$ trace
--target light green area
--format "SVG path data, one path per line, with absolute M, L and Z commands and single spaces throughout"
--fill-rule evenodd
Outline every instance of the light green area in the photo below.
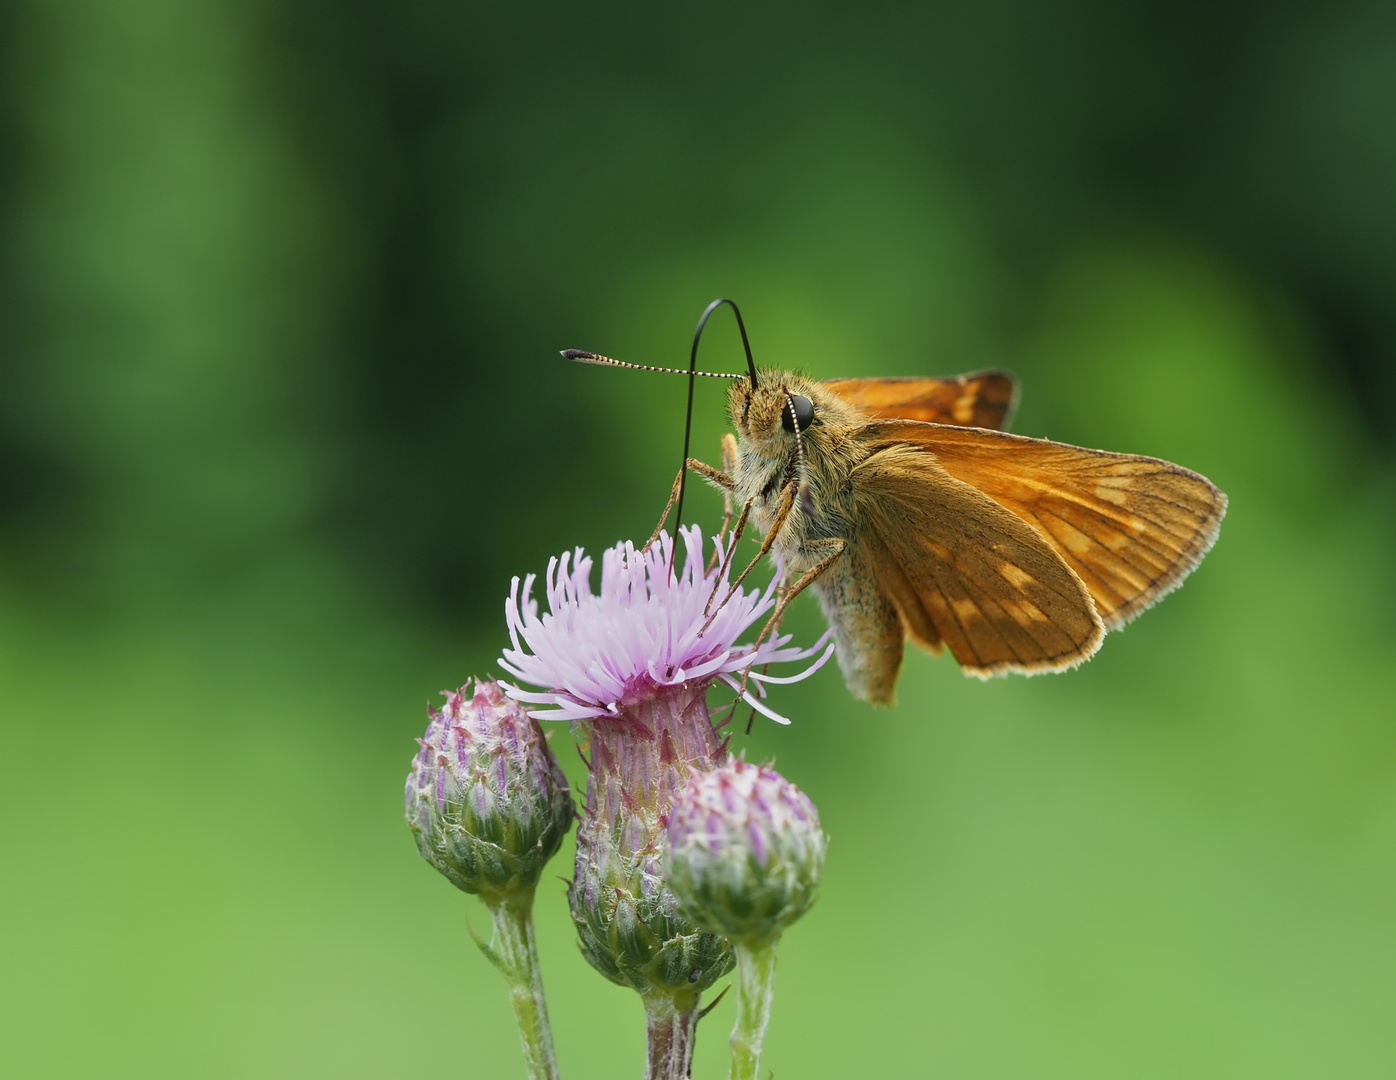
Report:
M 75 480 L 73 503 L 21 505 L 0 523 L 0 1074 L 18 1077 L 522 1077 L 507 990 L 466 933 L 489 916 L 421 862 L 402 818 L 402 781 L 436 691 L 495 670 L 509 574 L 543 570 L 547 553 L 648 534 L 677 464 L 682 385 L 563 365 L 549 350 L 579 345 L 641 362 L 682 362 L 695 316 L 713 295 L 739 298 L 761 363 L 801 365 L 815 375 L 914 374 L 1010 363 L 1026 385 L 1016 431 L 1172 458 L 1212 477 L 1232 498 L 1219 544 L 1188 584 L 1070 675 L 978 683 L 945 658 L 908 655 L 897 708 L 878 712 L 848 700 L 833 669 L 774 693 L 790 729 L 759 722 L 746 746 L 812 795 L 831 840 L 820 903 L 781 940 L 777 995 L 761 1064 L 779 1077 L 1386 1077 L 1396 1074 L 1396 618 L 1396 489 L 1390 465 L 1326 370 L 1320 333 L 1263 266 L 1228 256 L 1224 243 L 1124 210 L 1037 252 L 1040 273 L 1022 276 L 1008 244 L 1057 212 L 1072 173 L 999 177 L 1021 200 L 993 194 L 892 82 L 869 79 L 867 95 L 775 80 L 750 88 L 762 129 L 720 130 L 727 77 L 676 91 L 686 69 L 644 75 L 650 29 L 632 26 L 636 81 L 586 89 L 587 63 L 489 68 L 492 27 L 390 28 L 430 70 L 483 71 L 484 85 L 419 91 L 425 133 L 399 147 L 371 63 L 373 24 L 340 38 L 330 9 L 96 0 L 68 6 L 22 4 L 5 25 L 5 346 L 0 431 Z M 564 897 L 571 841 L 538 888 L 537 939 L 563 1077 L 639 1076 L 645 1020 L 638 996 L 599 979 L 578 955 Z M 394 338 L 430 318 L 467 384 L 455 397 L 412 396 L 411 428 L 445 426 L 467 450 L 434 473 L 380 430 L 355 442 L 379 393 L 363 373 L 370 353 L 390 376 L 428 346 Z M 467 600 L 427 603 L 404 585 L 415 549 L 340 543 L 396 513 L 460 551 Z M 426 235 L 421 307 L 385 313 L 379 282 L 406 272 L 386 254 L 405 233 Z M 731 995 L 699 1026 L 695 1078 L 724 1077 Z M 721 391 L 700 385 L 695 450 L 716 461 Z M 985 136 L 1032 126 L 1031 67 Z M 838 79 L 844 27 L 830 22 L 808 68 Z M 731 328 L 715 323 L 704 364 L 740 364 Z M 814 605 L 800 605 L 789 626 L 805 641 L 820 632 Z M 562 728 L 553 742 L 580 792 L 580 765 Z M 354 503 L 375 484 L 423 494 Z M 702 494 L 692 514 L 715 525 L 717 501 Z
M 760 1060 L 763 1043 L 768 1028 L 775 987 L 775 974 L 778 940 L 778 934 L 776 939 L 755 943 L 740 943 L 735 946 L 737 956 L 736 1021 L 729 1039 L 730 1055 L 729 1080 L 755 1080 L 760 1074 Z
M 490 905 L 494 932 L 488 944 L 481 937 L 477 942 L 508 983 L 511 1002 L 519 1033 L 529 1080 L 557 1080 L 558 1069 L 547 1012 L 532 915 L 533 893 L 531 889 Z

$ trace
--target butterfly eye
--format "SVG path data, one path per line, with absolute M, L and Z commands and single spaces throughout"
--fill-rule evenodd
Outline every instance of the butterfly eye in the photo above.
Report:
M 814 420 L 814 408 L 812 402 L 806 397 L 799 395 L 788 396 L 786 408 L 782 412 L 782 427 L 788 432 L 794 433 L 796 423 L 800 431 L 807 430 Z

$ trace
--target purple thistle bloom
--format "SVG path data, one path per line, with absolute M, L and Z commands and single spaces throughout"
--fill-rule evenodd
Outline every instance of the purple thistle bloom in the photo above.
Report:
M 501 682 L 508 696 L 520 702 L 557 706 L 529 713 L 537 719 L 584 720 L 617 717 L 630 705 L 665 688 L 689 684 L 704 687 L 719 679 L 739 690 L 742 673 L 768 664 L 807 660 L 824 650 L 817 660 L 795 676 L 775 677 L 752 670 L 742 698 L 763 714 L 780 723 L 790 722 L 759 701 L 765 694 L 764 684 L 798 682 L 822 667 L 834 650 L 827 633 L 809 650 L 790 645 L 791 635 L 778 636 L 755 647 L 735 641 L 775 606 L 778 574 L 766 589 L 739 590 L 724 604 L 729 579 L 722 540 L 714 540 L 720 571 L 704 571 L 702 531 L 696 526 L 681 530 L 686 556 L 680 573 L 669 572 L 672 542 L 666 532 L 646 554 L 627 542 L 603 552 L 600 596 L 591 591 L 592 560 L 580 550 L 550 560 L 544 584 L 550 611 L 540 617 L 532 593 L 535 575 L 513 581 L 505 613 L 513 647 L 505 649 L 499 665 L 518 679 L 546 690 L 532 693 Z

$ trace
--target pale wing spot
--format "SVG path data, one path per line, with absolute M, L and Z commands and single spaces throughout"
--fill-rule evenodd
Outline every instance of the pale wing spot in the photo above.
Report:
M 959 620 L 963 623 L 969 620 L 983 617 L 980 608 L 973 600 L 961 599 L 953 601 L 954 612 Z
M 1052 532 L 1058 541 L 1073 555 L 1084 562 L 1092 552 L 1095 546 L 1095 541 L 1070 523 L 1063 520 Z
M 1040 610 L 1037 606 L 1026 600 L 1014 600 L 1006 598 L 1000 601 L 1004 608 L 1020 626 L 1026 628 L 1033 623 L 1045 623 L 1050 621 L 1047 615 Z
M 956 399 L 952 408 L 952 414 L 957 424 L 968 425 L 974 417 L 974 412 L 977 399 L 975 393 L 971 391 L 963 394 Z
M 1037 583 L 1035 578 L 1017 566 L 1011 563 L 1005 562 L 999 566 L 999 572 L 1011 585 L 1020 590 Z
M 1113 552 L 1119 552 L 1128 548 L 1134 543 L 1134 539 L 1126 534 L 1113 529 L 1103 530 L 1107 534 L 1102 540 L 1105 546 Z
M 1118 506 L 1125 506 L 1129 499 L 1129 493 L 1127 489 L 1132 485 L 1131 477 L 1113 477 L 1106 480 L 1101 480 L 1095 486 L 1093 492 L 1094 496 L 1101 501 Z
M 1118 552 L 1134 545 L 1136 541 L 1135 537 L 1114 527 L 1105 521 L 1118 522 L 1118 518 L 1111 517 L 1091 522 L 1093 533 L 1087 534 L 1083 533 L 1059 514 L 1055 518 L 1062 524 L 1052 531 L 1072 552 L 1082 559 L 1086 559 L 1088 549 L 1077 544 L 1094 544 L 1103 546 L 1111 551 Z M 1085 539 L 1071 543 L 1057 534 L 1063 530 L 1068 530 Z

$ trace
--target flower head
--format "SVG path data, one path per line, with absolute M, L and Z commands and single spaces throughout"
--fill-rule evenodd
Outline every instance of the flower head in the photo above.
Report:
M 722 679 L 767 716 L 786 722 L 760 702 L 764 683 L 797 681 L 822 665 L 833 650 L 822 641 L 809 650 L 792 647 L 788 635 L 755 644 L 737 644 L 738 639 L 775 607 L 776 581 L 764 590 L 730 589 L 727 548 L 715 543 L 716 570 L 704 570 L 702 533 L 695 527 L 681 531 L 685 558 L 675 574 L 673 541 L 663 532 L 649 552 L 621 543 L 603 553 L 599 594 L 591 588 L 592 561 L 579 550 L 551 560 L 544 581 L 548 611 L 541 616 L 532 594 L 535 578 L 515 579 L 505 609 L 512 647 L 505 650 L 499 664 L 518 679 L 543 689 L 536 692 L 501 683 L 515 701 L 553 706 L 530 715 L 573 721 L 590 752 L 585 815 L 578 829 L 576 873 L 567 895 L 585 956 L 605 977 L 638 990 L 648 1002 L 666 1001 L 683 1013 L 696 1007 L 699 994 L 731 967 L 733 954 L 725 938 L 690 924 L 681 914 L 662 874 L 665 823 L 675 792 L 687 783 L 690 772 L 713 768 L 722 755 L 706 700 L 708 687 Z M 813 658 L 824 654 L 795 677 L 771 678 L 752 667 Z
M 568 784 L 538 725 L 491 680 L 477 680 L 446 696 L 446 704 L 431 717 L 405 785 L 406 816 L 422 856 L 459 888 L 492 900 L 535 886 L 545 863 L 555 854 L 575 817 Z
M 827 845 L 814 804 L 801 791 L 768 766 L 754 765 L 730 756 L 724 764 L 708 772 L 694 771 L 687 787 L 676 795 L 669 816 L 665 876 L 681 910 L 695 925 L 738 942 L 752 943 L 772 940 L 806 911 L 814 901 Z
M 665 532 L 647 553 L 626 542 L 603 552 L 600 595 L 591 590 L 592 560 L 580 550 L 551 559 L 544 582 L 549 611 L 540 617 L 532 593 L 535 575 L 514 579 L 505 611 L 513 648 L 505 649 L 499 664 L 514 677 L 545 690 L 533 693 L 502 683 L 508 695 L 518 701 L 557 707 L 530 713 L 537 718 L 580 720 L 618 716 L 628 704 L 666 687 L 694 684 L 705 686 L 718 678 L 739 690 L 741 673 L 751 671 L 744 697 L 757 710 L 781 723 L 788 722 L 759 700 L 765 694 L 763 683 L 797 682 L 822 666 L 834 649 L 825 636 L 809 650 L 791 646 L 789 634 L 754 645 L 737 645 L 737 639 L 774 607 L 779 574 L 766 589 L 738 590 L 723 603 L 729 587 L 726 553 L 720 540 L 714 541 L 720 570 L 704 571 L 702 531 L 696 526 L 681 530 L 686 554 L 681 572 L 670 572 L 672 541 Z M 774 663 L 808 660 L 822 650 L 820 658 L 796 676 L 777 678 L 750 669 Z

